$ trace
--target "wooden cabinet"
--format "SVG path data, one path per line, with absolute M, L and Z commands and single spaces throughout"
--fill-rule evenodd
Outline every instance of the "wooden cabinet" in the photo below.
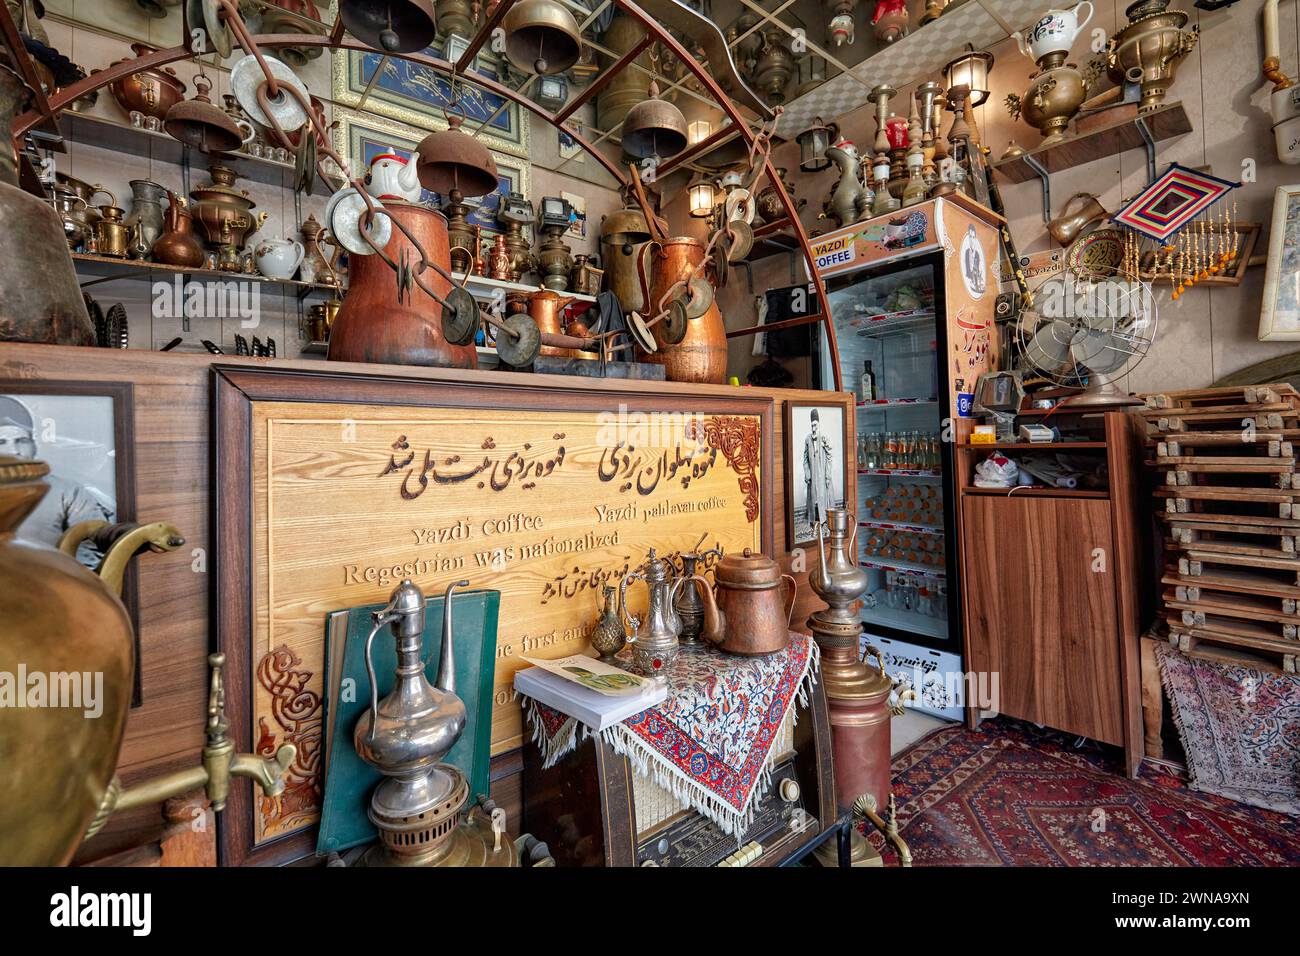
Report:
M 1115 411 L 1105 415 L 1106 444 L 1096 450 L 1107 457 L 1111 486 L 1108 491 L 1023 491 L 994 493 L 965 487 L 961 494 L 962 569 L 967 667 L 991 686 L 995 674 L 998 712 L 1125 748 L 1129 774 L 1135 774 L 1143 749 L 1137 680 L 1136 559 L 1129 416 Z

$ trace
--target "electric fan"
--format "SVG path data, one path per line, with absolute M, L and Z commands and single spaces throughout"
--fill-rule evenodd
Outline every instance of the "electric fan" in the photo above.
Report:
M 1134 276 L 1118 276 L 1101 279 L 1081 278 L 1068 274 L 1044 282 L 1035 293 L 1037 312 L 1023 311 L 1018 323 L 1019 342 L 1022 354 L 1020 368 L 1029 367 L 1060 386 L 1083 388 L 1083 393 L 1069 398 L 1070 407 L 1142 404 L 1117 389 L 1111 378 L 1132 370 L 1148 352 L 1155 338 L 1159 310 L 1149 285 Z

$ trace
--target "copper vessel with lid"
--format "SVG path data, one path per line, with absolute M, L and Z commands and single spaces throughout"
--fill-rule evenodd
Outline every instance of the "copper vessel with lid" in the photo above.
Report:
M 685 337 L 677 344 L 669 344 L 663 339 L 662 323 L 652 329 L 659 349 L 643 356 L 642 361 L 665 365 L 667 380 L 711 384 L 725 384 L 728 359 L 726 332 L 722 315 L 716 301 L 702 315 L 689 320 Z M 650 303 L 644 311 L 651 316 L 657 313 L 659 303 L 674 284 L 687 277 L 704 258 L 704 243 L 692 237 L 674 237 L 662 241 L 654 257 L 654 272 Z
M 773 654 L 786 648 L 790 639 L 789 622 L 797 594 L 797 584 L 792 576 L 782 572 L 778 563 L 765 555 L 746 548 L 742 553 L 727 555 L 718 564 L 714 572 L 715 584 L 713 590 L 704 588 L 704 638 L 726 652 L 748 656 Z M 781 593 L 785 580 L 791 585 L 788 608 Z
M 184 98 L 186 86 L 169 66 L 158 69 L 143 70 L 110 83 L 110 91 L 121 107 L 129 113 L 133 111 L 164 121 L 170 109 Z M 157 51 L 157 47 L 144 43 L 132 43 L 131 48 L 137 58 Z M 115 66 L 126 61 L 120 60 L 111 65 Z

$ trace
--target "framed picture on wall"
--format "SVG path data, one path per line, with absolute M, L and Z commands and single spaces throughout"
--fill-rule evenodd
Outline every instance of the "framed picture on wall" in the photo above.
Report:
M 817 541 L 817 521 L 824 521 L 828 508 L 845 508 L 849 482 L 847 449 L 850 445 L 844 406 L 835 404 L 790 401 L 785 403 L 784 458 L 785 463 L 787 544 L 790 549 Z
M 1300 339 L 1300 184 L 1277 187 L 1273 209 L 1263 298 L 1258 336 L 1261 341 Z
M 18 538 L 55 548 L 67 530 L 83 521 L 102 520 L 111 524 L 135 521 L 134 471 L 131 456 L 134 416 L 131 383 L 123 382 L 0 380 L 0 455 L 44 462 L 51 469 L 44 480 L 50 489 L 18 528 Z M 133 568 L 128 570 L 123 582 L 122 600 L 130 616 L 137 642 L 136 655 L 139 660 L 137 587 Z M 92 571 L 100 565 L 104 555 L 89 542 L 83 543 L 75 557 Z M 140 680 L 137 666 L 132 706 L 140 704 Z
M 408 159 L 426 133 L 410 126 L 361 113 L 339 111 L 336 115 L 338 122 L 335 132 L 335 147 L 353 166 L 355 172 L 360 173 L 366 169 L 374 156 L 391 151 Z M 498 170 L 498 190 L 483 197 L 468 198 L 466 202 L 475 210 L 467 216 L 470 226 L 480 226 L 486 236 L 505 231 L 495 216 L 504 197 L 514 190 L 529 197 L 531 184 L 529 165 L 525 160 L 493 151 L 492 155 Z M 445 197 L 425 189 L 421 200 L 438 208 L 444 203 Z

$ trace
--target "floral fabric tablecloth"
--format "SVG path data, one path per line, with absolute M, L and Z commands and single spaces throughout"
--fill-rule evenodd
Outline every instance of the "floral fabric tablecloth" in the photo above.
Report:
M 809 637 L 793 633 L 787 649 L 766 657 L 744 657 L 724 653 L 710 647 L 686 647 L 666 669 L 669 692 L 665 701 L 606 729 L 599 735 L 619 753 L 628 757 L 638 772 L 651 775 L 656 782 L 731 833 L 740 833 L 751 821 L 753 796 L 765 789 L 771 773 L 770 758 L 781 727 L 795 703 L 806 703 L 817 673 L 817 646 Z M 546 767 L 552 766 L 591 732 L 572 717 L 528 698 L 524 707 Z

